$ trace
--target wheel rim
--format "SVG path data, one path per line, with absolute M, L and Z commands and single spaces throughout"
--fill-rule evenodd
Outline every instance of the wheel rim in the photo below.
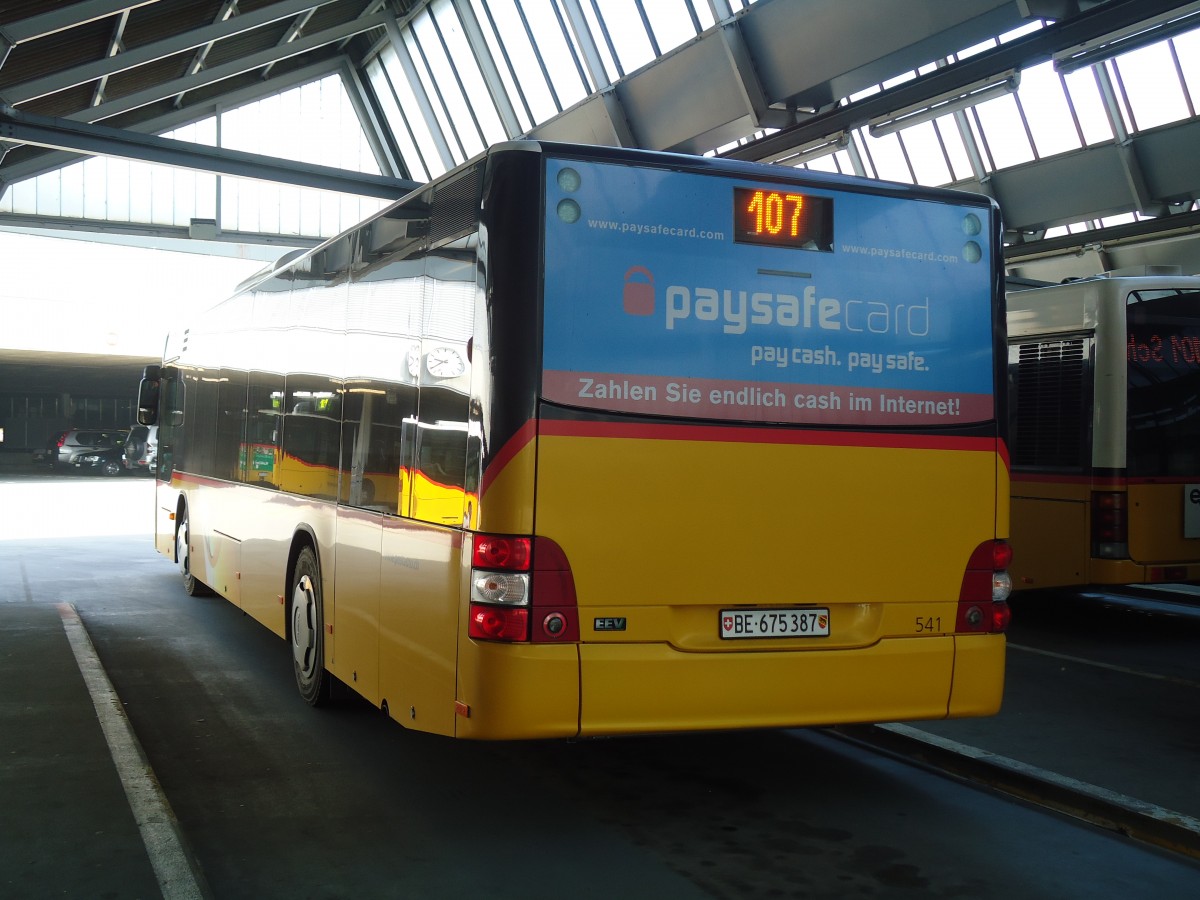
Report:
M 189 576 L 190 572 L 189 559 L 189 548 L 187 519 L 185 518 L 181 523 L 177 530 L 176 541 L 176 552 L 179 568 L 182 574 L 185 578 Z
M 304 574 L 297 582 L 292 596 L 292 642 L 294 659 L 298 671 L 304 680 L 310 680 L 315 674 L 317 633 L 315 625 L 316 607 L 316 599 L 311 578 Z

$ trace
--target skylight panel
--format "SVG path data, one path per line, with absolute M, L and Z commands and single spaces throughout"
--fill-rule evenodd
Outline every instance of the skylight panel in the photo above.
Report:
M 1189 113 L 1177 70 L 1168 43 L 1164 41 L 1142 49 L 1132 51 L 1106 63 L 1117 76 L 1127 103 L 1126 111 L 1131 131 L 1142 130 L 1187 118 Z

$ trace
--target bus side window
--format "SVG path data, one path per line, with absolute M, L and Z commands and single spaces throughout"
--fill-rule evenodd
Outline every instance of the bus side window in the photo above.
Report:
M 466 506 L 466 480 L 468 435 L 466 418 L 467 398 L 455 392 L 424 385 L 421 390 L 421 417 L 416 430 L 416 472 L 412 482 L 411 516 L 420 520 L 449 525 L 463 525 Z
M 370 508 L 394 514 L 407 511 L 400 509 L 401 454 L 403 421 L 415 413 L 416 393 L 412 386 L 380 382 L 348 381 L 346 387 L 342 432 L 340 501 L 349 505 Z
M 244 411 L 246 404 L 247 372 L 223 368 L 219 382 L 216 427 L 213 444 L 213 474 L 224 479 L 240 480 L 239 450 L 244 438 L 243 433 Z
M 284 379 L 281 374 L 253 371 L 249 373 L 246 406 L 246 431 L 238 453 L 239 481 L 277 489 L 276 472 L 279 456 L 284 396 Z
M 189 376 L 192 380 L 192 389 L 189 393 L 190 405 L 188 411 L 189 426 L 186 432 L 193 437 L 189 446 L 184 448 L 187 454 L 187 469 L 201 475 L 212 476 L 216 474 L 214 460 L 214 442 L 212 437 L 217 431 L 216 423 L 218 400 L 218 385 L 219 371 L 211 369 L 196 369 Z M 183 460 L 177 460 L 177 465 L 183 467 Z
M 286 377 L 285 409 L 282 439 L 282 457 L 280 461 L 277 486 L 285 491 L 323 499 L 336 499 L 337 494 L 341 407 L 339 383 L 321 376 L 296 375 Z

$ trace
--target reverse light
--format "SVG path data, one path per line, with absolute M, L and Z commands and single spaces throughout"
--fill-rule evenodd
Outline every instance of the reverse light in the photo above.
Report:
M 471 596 L 472 600 L 485 603 L 523 605 L 527 603 L 529 592 L 529 575 L 524 573 L 508 573 L 489 571 L 477 571 L 473 575 Z

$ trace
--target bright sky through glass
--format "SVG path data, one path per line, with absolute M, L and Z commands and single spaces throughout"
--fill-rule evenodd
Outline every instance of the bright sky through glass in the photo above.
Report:
M 398 27 L 399 41 L 382 40 L 363 72 L 408 174 L 417 181 L 430 180 L 493 144 L 522 134 L 653 61 L 655 52 L 669 54 L 715 24 L 710 3 L 699 0 L 635 0 L 586 0 L 574 5 L 551 0 L 434 0 Z M 846 144 L 806 164 L 816 168 L 934 186 L 986 178 L 992 170 L 1018 166 L 1193 117 L 1200 88 L 1200 29 L 1062 77 L 1049 61 L 1022 70 L 1016 92 L 879 137 L 855 128 Z M 0 199 L 0 212 L 186 227 L 192 219 L 216 219 L 223 230 L 311 236 L 332 236 L 381 207 L 380 201 L 99 157 L 14 184 Z M 227 147 L 372 173 L 381 171 L 339 73 L 220 114 L 220 144 Z M 911 72 L 898 72 L 881 86 L 889 87 L 1027 35 L 1042 26 L 1036 21 Z M 164 135 L 211 145 L 218 144 L 217 118 L 209 118 Z M 728 0 L 734 15 L 746 8 L 749 0 Z M 878 84 L 854 94 L 850 101 L 879 92 Z

